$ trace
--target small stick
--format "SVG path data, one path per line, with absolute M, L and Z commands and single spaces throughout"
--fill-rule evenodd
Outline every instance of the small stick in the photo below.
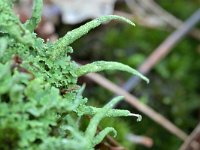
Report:
M 176 44 L 178 42 L 191 30 L 193 26 L 194 26 L 199 22 L 200 18 L 200 9 L 198 9 L 188 20 L 175 31 L 170 35 L 168 37 L 164 42 L 160 44 L 146 60 L 142 63 L 138 69 L 138 71 L 145 75 L 146 74 L 161 60 L 169 53 Z M 133 76 L 123 85 L 123 89 L 127 90 L 125 91 L 130 91 L 137 85 L 140 80 L 138 77 L 134 76 Z
M 182 145 L 179 150 L 199 150 L 200 148 L 200 123 L 199 123 L 194 130 L 188 137 Z

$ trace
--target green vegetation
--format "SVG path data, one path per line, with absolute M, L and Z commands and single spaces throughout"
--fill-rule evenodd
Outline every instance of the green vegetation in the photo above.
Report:
M 84 85 L 80 87 L 77 84 L 78 77 L 90 72 L 118 69 L 123 71 L 127 71 L 139 76 L 148 82 L 148 79 L 135 70 L 125 65 L 118 63 L 101 61 L 81 66 L 74 62 L 69 55 L 73 50 L 69 45 L 82 36 L 86 34 L 92 29 L 105 22 L 115 19 L 134 25 L 131 21 L 119 16 L 104 16 L 87 23 L 84 25 L 67 33 L 65 36 L 54 43 L 48 42 L 46 43 L 33 32 L 40 20 L 42 4 L 42 0 L 35 0 L 32 16 L 25 24 L 22 24 L 17 16 L 13 13 L 12 9 L 13 1 L 1 0 L 0 3 L 0 90 L 0 150 L 7 150 L 15 149 L 24 150 L 49 150 L 78 149 L 89 150 L 94 149 L 95 145 L 99 144 L 109 132 L 116 134 L 116 130 L 112 127 L 106 127 L 96 135 L 97 126 L 104 117 L 133 116 L 128 110 L 112 109 L 113 105 L 122 99 L 120 96 L 113 99 L 102 108 L 98 108 L 86 105 L 87 99 L 82 96 Z M 85 130 L 80 130 L 79 126 L 83 115 L 90 115 L 91 119 Z M 142 118 L 138 115 L 139 119 Z

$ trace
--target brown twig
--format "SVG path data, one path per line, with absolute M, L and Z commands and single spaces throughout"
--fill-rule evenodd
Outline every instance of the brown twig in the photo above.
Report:
M 142 63 L 138 69 L 141 73 L 146 74 L 161 60 L 169 53 L 172 49 L 192 28 L 193 27 L 199 22 L 200 18 L 200 9 L 198 9 L 186 22 L 175 31 L 167 37 L 167 39 L 159 45 L 147 59 Z M 137 85 L 138 81 L 140 81 L 139 77 L 133 76 L 123 85 L 123 89 L 129 91 Z
M 169 26 L 176 29 L 183 25 L 183 22 L 177 18 L 161 7 L 155 2 L 152 0 L 125 0 L 128 6 L 132 13 L 132 16 L 138 20 L 141 24 L 146 26 L 148 23 L 150 27 L 155 26 Z M 200 40 L 200 30 L 198 29 L 192 29 L 189 33 L 192 37 L 198 40 Z
M 191 133 L 182 145 L 179 150 L 200 150 L 200 123 L 199 123 L 192 133 Z
M 136 144 L 140 144 L 145 146 L 149 148 L 153 146 L 153 141 L 150 137 L 138 135 L 132 134 L 128 134 L 126 137 L 127 140 L 131 142 Z
M 175 45 L 178 42 L 182 39 L 184 35 L 188 33 L 194 25 L 198 23 L 200 19 L 200 9 L 199 9 L 181 26 L 174 32 L 153 52 L 139 68 L 139 71 L 145 74 L 158 63 L 161 59 L 165 57 Z

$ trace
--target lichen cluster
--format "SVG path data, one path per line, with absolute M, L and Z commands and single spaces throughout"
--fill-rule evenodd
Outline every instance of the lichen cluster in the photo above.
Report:
M 115 62 L 109 62 L 101 61 L 81 66 L 74 62 L 69 55 L 73 50 L 69 45 L 82 36 L 88 33 L 92 29 L 105 22 L 115 19 L 123 21 L 133 25 L 131 21 L 119 16 L 104 16 L 87 23 L 80 27 L 69 32 L 63 37 L 56 41 L 54 44 L 50 42 L 44 42 L 44 40 L 38 37 L 34 31 L 40 21 L 42 5 L 42 0 L 34 0 L 32 17 L 23 24 L 16 15 L 12 12 L 13 1 L 9 0 L 1 0 L 0 3 L 0 150 L 7 150 L 13 149 L 24 150 L 61 150 L 80 149 L 89 150 L 94 149 L 95 145 L 99 144 L 108 133 L 113 132 L 116 136 L 116 132 L 113 127 L 108 127 L 96 134 L 97 127 L 100 121 L 105 117 L 132 116 L 133 114 L 126 110 L 111 109 L 113 105 L 123 98 L 121 97 L 115 98 L 102 108 L 98 108 L 87 105 L 87 98 L 81 97 L 85 86 L 77 86 L 77 78 L 87 73 L 105 70 L 111 70 L 116 69 L 129 72 L 137 75 L 148 82 L 148 79 L 135 70 L 125 65 Z M 90 115 L 91 119 L 85 131 L 79 130 L 79 124 L 83 115 Z

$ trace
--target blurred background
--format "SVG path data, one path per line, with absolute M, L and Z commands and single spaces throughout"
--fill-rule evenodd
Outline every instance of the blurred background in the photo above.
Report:
M 185 27 L 185 21 L 190 18 L 193 14 L 199 10 L 200 0 L 98 0 L 44 0 L 44 5 L 42 21 L 36 31 L 38 35 L 46 40 L 54 41 L 59 37 L 61 37 L 71 30 L 80 26 L 90 20 L 103 15 L 111 15 L 113 14 L 123 16 L 133 21 L 136 25 L 135 27 L 116 21 L 103 25 L 92 31 L 87 35 L 77 41 L 72 45 L 74 52 L 72 56 L 75 61 L 84 64 L 98 60 L 117 61 L 128 65 L 134 68 L 138 68 L 142 72 L 150 79 L 150 84 L 147 84 L 134 78 L 134 87 L 129 88 L 130 93 L 138 98 L 133 100 L 139 102 L 139 106 L 131 104 L 125 101 L 117 105 L 116 108 L 128 109 L 132 112 L 141 114 L 143 118 L 141 122 L 136 122 L 135 118 L 108 118 L 102 121 L 100 127 L 111 126 L 115 127 L 118 132 L 118 136 L 114 139 L 110 139 L 115 145 L 103 143 L 99 146 L 100 149 L 121 150 L 125 149 L 132 150 L 174 150 L 178 149 L 183 150 L 189 149 L 200 150 L 200 132 L 198 124 L 200 117 L 200 23 L 191 25 L 187 34 L 183 34 Z M 101 107 L 113 97 L 116 93 L 111 92 L 111 89 L 103 87 L 88 77 L 81 77 L 78 84 L 86 83 L 86 89 L 83 96 L 88 97 L 90 105 Z M 19 0 L 14 10 L 19 14 L 21 21 L 24 22 L 31 16 L 32 0 Z M 111 71 L 100 74 L 119 86 L 122 90 L 125 83 L 131 78 L 130 74 L 119 72 L 114 72 Z M 179 40 L 173 38 L 172 34 L 179 35 Z M 161 50 L 165 49 L 165 55 L 159 55 Z M 140 105 L 145 106 L 145 109 L 137 109 Z M 156 63 L 148 66 L 152 61 L 156 61 Z M 146 110 L 153 110 L 153 113 L 147 111 Z M 192 19 L 187 22 L 191 23 Z

